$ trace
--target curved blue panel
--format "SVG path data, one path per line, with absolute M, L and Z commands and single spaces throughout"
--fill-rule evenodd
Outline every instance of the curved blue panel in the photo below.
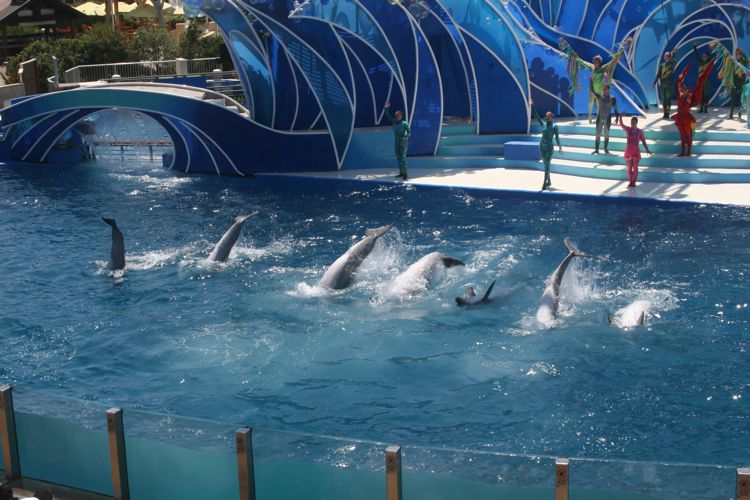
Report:
M 396 55 L 393 47 L 371 15 L 357 0 L 352 0 L 344 2 L 312 2 L 306 6 L 302 14 L 298 16 L 293 16 L 292 19 L 308 16 L 325 20 L 342 29 L 358 36 L 377 53 L 389 66 L 392 72 L 397 75 L 398 80 L 403 81 L 396 59 Z
M 418 86 L 416 94 L 410 123 L 412 134 L 409 144 L 409 155 L 432 155 L 436 154 L 439 143 L 443 119 L 443 107 L 442 86 L 439 69 L 431 49 L 421 30 L 414 26 L 418 52 L 418 72 L 416 76 Z
M 382 121 L 382 109 L 386 102 L 390 102 L 393 107 L 397 109 L 404 109 L 405 105 L 402 96 L 403 95 L 398 88 L 393 89 L 393 86 L 398 84 L 394 82 L 394 76 L 389 66 L 381 56 L 370 46 L 365 43 L 362 39 L 347 32 L 339 31 L 339 35 L 347 46 L 352 49 L 358 60 L 362 62 L 367 71 L 368 78 L 372 85 L 375 95 L 376 125 Z
M 269 59 L 274 85 L 277 104 L 274 115 L 273 128 L 287 130 L 293 129 L 299 112 L 299 83 L 293 66 L 282 46 L 272 37 L 269 41 Z
M 8 135 L 5 140 L 11 141 L 11 148 L 20 151 L 26 151 L 34 145 L 46 133 L 48 129 L 65 117 L 70 112 L 66 112 L 52 113 L 29 120 L 13 128 L 16 133 Z
M 427 4 L 432 12 L 440 21 L 445 29 L 452 39 L 462 63 L 462 69 L 466 76 L 467 80 L 467 87 L 471 116 L 475 119 L 477 115 L 476 90 L 476 85 L 473 64 L 464 40 L 459 28 L 456 24 L 454 20 L 441 4 L 436 0 L 427 0 Z M 448 104 L 448 98 L 444 94 L 444 114 L 451 114 L 447 108 Z M 445 72 L 443 72 L 443 84 L 446 85 L 446 79 Z
M 63 116 L 53 124 L 45 128 L 43 132 L 31 146 L 24 150 L 20 149 L 20 143 L 15 147 L 13 147 L 13 154 L 15 158 L 25 161 L 32 162 L 43 162 L 51 149 L 66 131 L 86 116 L 92 112 L 90 110 L 82 109 L 76 109 L 66 113 L 55 113 Z
M 508 11 L 516 21 L 527 27 L 547 45 L 557 47 L 560 37 L 564 36 L 570 45 L 583 60 L 591 61 L 597 55 L 603 56 L 606 62 L 607 50 L 588 40 L 578 37 L 565 36 L 559 31 L 542 23 L 530 9 L 526 9 L 522 12 L 513 5 L 509 3 Z M 645 87 L 627 68 L 622 60 L 615 69 L 614 80 L 624 86 L 628 91 L 629 97 L 634 100 L 634 104 L 640 108 L 646 108 L 648 103 Z M 577 112 L 582 113 L 582 109 L 576 108 Z M 585 83 L 579 82 L 583 88 Z
M 173 126 L 184 140 L 186 145 L 187 162 L 179 169 L 186 173 L 194 172 L 209 173 L 219 173 L 214 162 L 209 154 L 206 145 L 197 139 L 192 129 L 185 123 L 180 120 L 169 119 Z
M 529 111 L 526 98 L 508 69 L 497 56 L 490 51 L 469 33 L 464 33 L 464 38 L 474 63 L 477 78 L 479 111 L 478 118 L 478 130 L 480 134 L 511 133 L 517 132 L 526 133 L 529 128 Z
M 7 127 L 41 114 L 63 111 L 86 110 L 86 115 L 93 110 L 109 108 L 125 108 L 168 117 L 172 122 L 181 121 L 201 131 L 205 136 L 210 137 L 217 148 L 230 158 L 242 173 L 325 170 L 337 170 L 338 162 L 328 133 L 286 133 L 264 127 L 229 109 L 200 99 L 195 99 L 170 93 L 168 88 L 165 92 L 133 90 L 122 88 L 84 88 L 75 90 L 44 94 L 24 101 L 0 111 L 1 122 Z M 213 165 L 191 166 L 191 171 L 217 173 Z
M 179 133 L 175 125 L 167 118 L 155 113 L 145 113 L 162 126 L 170 137 L 173 145 L 173 159 L 172 164 L 168 167 L 175 169 L 180 167 L 189 165 L 188 146 L 186 138 Z
M 393 46 L 399 49 L 396 55 L 402 73 L 407 104 L 404 117 L 409 121 L 412 134 L 409 144 L 409 155 L 428 155 L 436 153 L 442 122 L 442 91 L 438 67 L 427 41 L 420 29 L 414 24 L 411 17 L 401 5 L 392 5 L 381 0 L 361 0 L 361 4 L 366 7 L 381 27 Z
M 351 99 L 341 79 L 326 62 L 321 55 L 317 53 L 303 40 L 275 20 L 259 11 L 246 5 L 255 15 L 258 20 L 283 44 L 294 61 L 303 72 L 321 106 L 333 142 L 338 164 L 342 162 L 351 139 L 354 121 L 354 112 Z
M 353 82 L 348 57 L 343 48 L 337 35 L 331 26 L 328 22 L 307 18 L 294 18 L 296 19 L 288 24 L 288 28 L 299 37 L 303 40 L 313 49 L 326 60 L 326 61 L 341 79 L 345 86 L 349 95 L 353 96 Z
M 438 17 L 431 15 L 420 21 L 420 25 L 428 40 L 439 67 L 443 89 L 443 102 L 444 114 L 448 116 L 471 117 L 471 101 L 470 82 L 463 58 L 454 40 Z
M 351 65 L 354 79 L 355 89 L 353 94 L 355 99 L 355 127 L 371 127 L 376 124 L 378 116 L 374 89 L 368 77 L 367 70 L 357 57 L 355 52 L 349 46 L 345 44 L 345 49 Z
M 499 57 L 510 69 L 525 97 L 529 90 L 529 84 L 525 57 L 521 50 L 520 42 L 515 33 L 504 17 L 488 4 L 479 2 L 476 5 L 476 14 L 469 15 L 471 11 L 466 7 L 466 0 L 440 0 L 442 4 L 448 8 L 456 22 L 461 26 L 464 31 L 470 33 L 488 49 Z
M 298 105 L 296 117 L 294 124 L 294 130 L 306 131 L 312 129 L 314 125 L 322 115 L 321 109 L 314 92 L 300 69 L 295 62 L 290 60 L 293 68 L 298 97 Z M 325 123 L 324 121 L 321 128 L 325 128 Z
M 255 41 L 255 34 L 247 19 L 237 6 L 230 2 L 225 2 L 221 10 L 213 7 L 204 8 L 204 12 L 222 28 L 227 47 L 238 71 L 246 98 L 247 105 L 253 119 L 266 126 L 272 126 L 273 120 L 275 99 L 273 86 L 268 65 L 265 56 Z

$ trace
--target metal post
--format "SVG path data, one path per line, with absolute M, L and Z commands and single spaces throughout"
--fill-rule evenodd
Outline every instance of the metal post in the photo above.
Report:
M 556 459 L 555 489 L 555 500 L 568 500 L 569 496 L 569 459 Z
M 750 468 L 737 468 L 737 479 L 736 496 L 737 500 L 750 500 Z
M 110 460 L 113 488 L 113 497 L 117 500 L 130 500 L 124 432 L 123 417 L 123 413 L 121 409 L 117 408 L 113 408 L 106 411 Z
M 240 496 L 240 500 L 255 500 L 256 496 L 255 486 L 254 467 L 252 440 L 252 428 L 244 427 L 236 430 L 236 437 L 237 459 Z
M 402 500 L 402 480 L 401 457 L 401 446 L 388 446 L 385 453 L 386 459 L 386 500 Z
M 14 409 L 11 386 L 0 386 L 0 439 L 2 443 L 5 472 L 6 479 L 13 480 L 21 477 L 21 473 L 15 419 Z

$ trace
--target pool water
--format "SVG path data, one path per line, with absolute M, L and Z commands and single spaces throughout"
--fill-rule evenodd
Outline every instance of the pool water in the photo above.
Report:
M 535 454 L 746 465 L 750 461 L 746 445 L 750 433 L 749 300 L 745 280 L 750 268 L 750 211 L 742 208 L 688 205 L 636 205 L 510 197 L 500 194 L 262 177 L 252 179 L 178 175 L 145 162 L 116 163 L 62 167 L 18 165 L 0 167 L 0 275 L 0 337 L 3 347 L 0 381 L 40 391 L 127 407 L 291 430 L 414 445 L 429 445 Z M 327 267 L 370 228 L 395 224 L 363 264 L 352 287 L 339 293 L 315 286 Z M 595 259 L 575 259 L 563 282 L 560 316 L 550 325 L 534 319 L 547 278 L 566 255 L 563 239 L 568 236 Z M 436 251 L 466 262 L 405 293 L 393 280 L 421 256 Z M 227 264 L 209 264 L 204 260 L 236 216 L 256 210 L 260 213 L 248 222 Z M 100 216 L 114 217 L 125 235 L 127 270 L 115 277 L 107 269 L 111 232 Z M 622 329 L 608 325 L 608 315 L 643 300 L 650 310 L 644 327 Z M 491 304 L 461 309 L 453 301 L 470 284 L 481 294 L 496 279 Z

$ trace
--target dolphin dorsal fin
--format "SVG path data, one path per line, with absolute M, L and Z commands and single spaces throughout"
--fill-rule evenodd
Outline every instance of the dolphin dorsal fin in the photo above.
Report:
M 642 311 L 638 319 L 637 324 L 638 325 L 644 325 L 645 319 L 645 311 Z
M 485 301 L 489 301 L 489 298 L 492 291 L 494 287 L 496 281 L 497 280 L 493 281 L 485 293 L 482 300 Z

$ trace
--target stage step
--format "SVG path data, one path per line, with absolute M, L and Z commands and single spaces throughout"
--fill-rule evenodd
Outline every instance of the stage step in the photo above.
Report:
M 643 166 L 639 169 L 639 181 L 671 183 L 750 183 L 750 165 L 746 168 L 726 169 L 684 164 L 680 166 L 667 167 Z M 543 170 L 541 161 L 506 160 L 502 158 L 483 156 L 454 157 L 450 156 L 437 156 L 433 157 L 414 157 L 409 159 L 409 168 L 439 168 L 474 169 L 495 168 Z M 554 157 L 551 166 L 551 172 L 584 177 L 627 181 L 627 170 L 624 165 L 602 164 L 574 160 L 569 158 Z
M 463 144 L 459 143 L 440 144 L 438 151 L 438 155 L 451 156 L 503 156 L 504 142 L 524 140 L 537 143 L 541 137 L 537 135 L 531 136 L 508 136 L 500 138 L 494 137 L 489 140 L 473 140 Z M 698 155 L 732 155 L 747 156 L 750 160 L 750 142 L 735 142 L 693 141 L 693 154 Z M 561 136 L 561 143 L 564 149 L 573 148 L 579 148 L 593 150 L 595 141 L 593 137 L 582 135 Z M 677 154 L 681 151 L 680 141 L 651 141 L 647 140 L 650 151 L 656 154 L 672 155 Z M 626 145 L 626 139 L 610 137 L 609 150 L 615 154 L 623 155 Z M 645 152 L 641 144 L 642 155 L 646 157 Z M 600 147 L 603 151 L 603 140 L 601 140 Z

